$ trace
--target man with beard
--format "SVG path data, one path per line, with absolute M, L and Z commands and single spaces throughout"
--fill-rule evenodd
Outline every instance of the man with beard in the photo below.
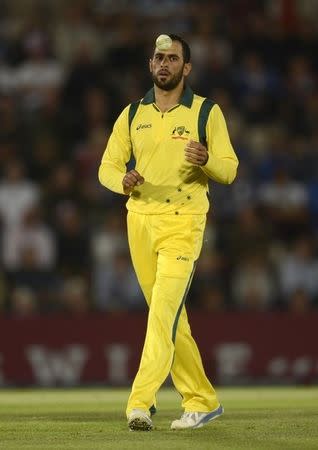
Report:
M 190 49 L 187 43 L 178 36 L 170 34 L 170 47 L 163 50 L 156 47 L 148 65 L 155 85 L 141 100 L 126 107 L 117 120 L 103 156 L 99 171 L 99 180 L 105 186 L 115 192 L 128 195 L 128 238 L 133 265 L 149 308 L 147 331 L 139 368 L 133 384 L 126 411 L 129 429 L 134 430 L 151 430 L 153 426 L 151 416 L 156 410 L 156 394 L 170 372 L 175 386 L 181 395 L 184 414 L 170 425 L 172 429 L 198 428 L 222 414 L 223 409 L 210 382 L 206 377 L 199 352 L 191 333 L 184 304 L 200 252 L 209 204 L 207 196 L 209 178 L 228 185 L 235 179 L 238 161 L 230 142 L 224 117 L 218 105 L 193 93 L 185 81 L 191 70 Z M 126 166 L 133 154 L 136 168 L 127 171 Z

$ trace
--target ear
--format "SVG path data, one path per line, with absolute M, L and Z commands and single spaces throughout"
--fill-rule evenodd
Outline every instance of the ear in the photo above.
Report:
M 185 63 L 184 66 L 183 70 L 183 74 L 184 76 L 188 76 L 191 71 L 192 67 L 192 64 L 190 63 Z
M 152 74 L 152 60 L 150 57 L 149 62 L 149 69 Z

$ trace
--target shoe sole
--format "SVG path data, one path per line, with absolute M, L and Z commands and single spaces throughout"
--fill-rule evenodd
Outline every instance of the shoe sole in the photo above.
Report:
M 128 424 L 130 431 L 150 431 L 153 429 L 153 425 L 142 418 L 137 417 L 133 419 L 132 419 Z

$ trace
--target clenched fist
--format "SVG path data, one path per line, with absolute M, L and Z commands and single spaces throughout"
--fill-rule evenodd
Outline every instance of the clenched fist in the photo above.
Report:
M 131 171 L 127 172 L 123 179 L 122 183 L 123 185 L 123 189 L 125 194 L 129 194 L 137 184 L 137 186 L 144 184 L 144 178 L 135 170 L 129 170 Z
M 206 164 L 208 160 L 209 155 L 208 154 L 207 148 L 199 142 L 194 141 L 190 140 L 187 145 L 185 149 L 185 159 L 189 162 L 195 165 L 202 166 Z

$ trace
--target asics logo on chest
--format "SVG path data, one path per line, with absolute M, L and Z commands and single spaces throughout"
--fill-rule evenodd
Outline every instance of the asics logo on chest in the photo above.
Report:
M 152 128 L 152 124 L 151 123 L 148 123 L 144 124 L 139 124 L 136 128 L 136 130 L 151 128 Z
M 189 261 L 189 258 L 188 257 L 180 256 L 179 256 L 175 259 L 183 261 Z

